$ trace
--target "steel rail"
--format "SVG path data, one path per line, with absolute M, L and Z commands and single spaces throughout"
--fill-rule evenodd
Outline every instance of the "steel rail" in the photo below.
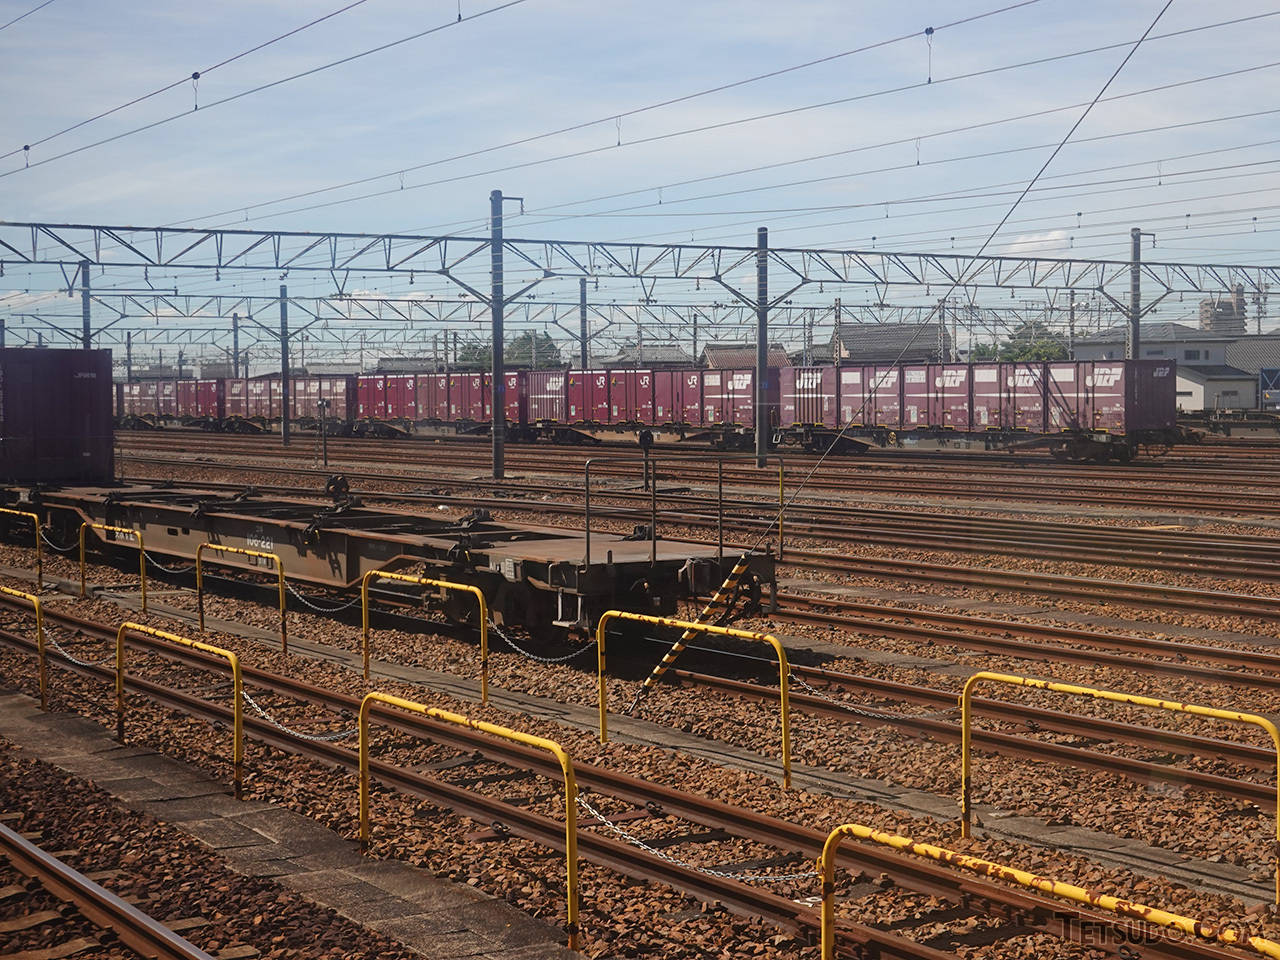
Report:
M 972 735 L 973 744 L 1003 756 L 1121 774 L 1139 783 L 1159 781 L 1244 800 L 1269 811 L 1276 808 L 1276 786 L 1244 781 L 1174 766 L 1097 752 L 1089 749 L 1011 735 L 988 730 L 975 730 Z M 961 726 L 934 718 L 898 714 L 872 706 L 864 714 L 811 695 L 794 693 L 791 702 L 814 716 L 846 720 L 856 716 L 858 721 L 874 725 L 888 725 L 931 741 L 960 743 Z M 677 671 L 669 671 L 690 686 L 763 701 L 776 694 L 776 690 L 766 685 Z M 1207 739 L 1199 742 L 1221 747 L 1231 758 L 1254 767 L 1261 767 L 1261 758 L 1246 744 Z M 1055 714 L 1054 727 L 1076 726 L 1096 732 L 1124 726 L 1079 715 Z M 1126 739 L 1149 743 L 1155 738 L 1173 740 L 1180 746 L 1193 739 L 1184 735 L 1166 736 L 1166 731 L 1135 725 Z M 1021 713 L 1018 705 L 1001 701 L 984 701 L 984 707 L 990 704 L 992 715 Z M 1269 756 L 1271 770 L 1276 766 L 1274 749 Z
M 1105 564 L 1205 575 L 1204 556 L 1216 558 L 1213 576 L 1280 581 L 1280 564 L 1274 560 L 1276 541 L 1263 537 L 1194 537 L 1168 531 L 1136 531 L 1129 528 L 1086 528 L 1076 524 L 985 518 L 958 518 L 945 514 L 915 512 L 909 517 L 884 509 L 834 507 L 826 504 L 794 504 L 788 509 L 794 530 L 859 544 L 872 543 L 1041 559 L 1051 561 Z M 576 505 L 539 503 L 539 508 L 571 515 L 582 513 Z M 702 506 L 698 497 L 666 494 L 667 503 Z M 733 501 L 726 504 L 730 510 L 764 509 L 758 501 Z M 689 512 L 683 518 L 692 525 L 705 526 L 711 517 Z M 832 520 L 856 524 L 856 528 L 843 533 L 831 526 Z M 563 494 L 563 487 L 534 486 L 530 491 Z M 612 491 L 614 499 L 639 499 L 636 493 Z M 939 534 L 950 534 L 950 542 L 939 543 Z M 365 474 L 364 479 L 389 479 Z M 1049 533 L 1056 542 L 1046 546 Z
M 1152 483 L 1151 471 L 1142 471 L 1132 478 L 1142 483 L 1142 489 L 1131 493 L 1115 491 L 1116 473 L 1098 474 L 1099 487 L 1080 488 L 1080 472 L 1057 463 L 1054 476 L 1047 477 L 1045 482 L 1009 480 L 1007 476 L 996 473 L 985 474 L 993 479 L 960 479 L 937 470 L 927 473 L 930 495 L 989 500 L 995 497 L 1023 497 L 1035 502 L 1051 501 L 1061 504 L 1118 507 L 1150 507 L 1155 498 L 1168 498 L 1184 510 L 1235 509 L 1268 516 L 1280 515 L 1280 504 L 1264 489 L 1248 496 L 1202 489 L 1209 479 L 1188 474 L 1184 488 L 1172 484 L 1161 490 Z M 811 489 L 834 492 L 902 494 L 912 478 L 868 478 L 863 467 L 865 460 L 857 460 L 856 482 L 850 482 L 848 470 L 841 479 L 819 474 L 808 482 Z M 566 469 L 564 456 L 542 459 L 530 458 L 515 464 L 521 469 L 537 469 L 558 472 L 577 472 L 576 465 Z M 174 458 L 149 458 L 124 453 L 121 460 L 173 464 Z M 241 468 L 284 473 L 298 473 L 300 469 L 239 464 Z M 379 462 L 367 449 L 353 452 L 361 462 Z M 689 466 L 682 478 L 704 477 Z M 759 483 L 759 477 L 743 474 L 746 482 Z M 404 462 L 388 453 L 385 462 Z M 243 452 L 268 455 L 268 451 L 250 449 Z M 370 475 L 368 479 L 387 479 L 382 475 Z M 1066 488 L 1054 484 L 1071 484 Z
M 1272 773 L 1276 768 L 1276 750 L 1259 748 L 1245 742 L 1184 734 L 1173 730 L 1111 720 L 1087 715 L 1055 711 L 1006 700 L 974 698 L 972 702 L 976 716 L 1022 724 L 1031 732 L 1053 731 L 1096 740 L 1126 742 L 1153 749 L 1166 749 L 1186 755 L 1208 755 Z M 957 709 L 957 692 L 907 684 L 792 664 L 791 671 L 811 684 L 822 683 L 841 691 L 915 703 L 946 711 Z M 823 700 L 809 696 L 802 701 L 815 713 Z M 831 715 L 847 718 L 850 711 L 835 706 Z M 702 675 L 690 674 L 691 683 L 702 683 Z
M 945 898 L 977 913 L 1073 941 L 1115 925 L 1111 916 L 961 874 L 929 862 L 902 857 L 870 845 L 850 844 L 841 852 L 841 863 L 866 875 L 883 874 L 903 888 Z M 661 811 L 747 839 L 817 858 L 826 835 L 820 831 L 591 765 L 578 764 L 580 784 L 642 806 L 657 802 Z M 579 853 L 629 876 L 657 880 L 708 899 L 716 899 L 748 915 L 769 917 L 782 926 L 814 933 L 820 922 L 815 910 L 752 889 L 743 884 L 685 872 L 671 864 L 587 832 L 580 841 Z M 383 782 L 446 805 L 479 822 L 501 822 L 517 833 L 562 851 L 564 824 L 487 798 L 477 806 L 469 806 L 475 795 L 407 770 L 371 760 L 371 770 Z M 552 760 L 539 751 L 412 715 L 387 713 L 384 725 L 553 778 L 559 773 Z M 246 718 L 246 728 L 261 742 L 308 755 L 351 772 L 359 770 L 357 754 L 333 744 L 300 740 L 257 718 Z M 336 710 L 358 710 L 358 699 L 250 668 L 245 675 L 254 685 Z M 884 951 L 879 956 L 940 960 L 952 956 L 879 930 L 850 925 L 841 928 L 841 940 Z M 132 677 L 136 690 L 195 716 L 227 722 L 230 708 Z M 1226 960 L 1237 955 L 1175 940 L 1158 939 L 1144 945 L 1144 957 L 1154 960 Z M 164 647 L 174 659 L 201 662 L 206 656 L 198 651 Z M 106 679 L 108 670 L 65 664 L 75 673 Z M 0 638 L 22 648 L 31 646 L 26 639 L 0 632 Z M 142 637 L 133 637 L 139 646 L 161 648 Z
M 112 931 L 123 944 L 143 957 L 159 960 L 215 960 L 212 956 L 40 848 L 0 823 L 0 852 L 22 873 L 38 881 L 50 894 L 63 902 L 73 904 L 84 917 L 102 929 Z
M 796 623 L 834 625 L 863 633 L 873 633 L 932 644 L 995 652 L 1021 659 L 1101 665 L 1138 672 L 1155 673 L 1252 688 L 1280 689 L 1280 655 L 1113 634 L 1095 633 L 1070 627 L 995 620 L 960 614 L 874 605 L 830 596 L 808 596 L 778 593 L 778 611 L 771 616 Z M 1109 648 L 1211 664 L 1224 664 L 1269 672 L 1255 673 L 1109 653 Z M 1028 642 L 1045 638 L 1079 644 L 1086 648 Z

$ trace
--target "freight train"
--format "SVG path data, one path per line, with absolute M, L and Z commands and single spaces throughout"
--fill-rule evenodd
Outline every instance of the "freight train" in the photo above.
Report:
M 763 388 L 772 445 L 845 452 L 922 443 L 978 445 L 985 449 L 1042 447 L 1067 458 L 1129 460 L 1141 445 L 1167 447 L 1177 442 L 1175 366 L 1167 360 L 934 363 L 769 368 Z M 578 443 L 617 439 L 708 443 L 719 449 L 753 449 L 758 395 L 755 369 L 627 369 L 510 371 L 500 395 L 509 439 Z M 486 373 L 424 373 L 290 378 L 287 417 L 299 429 L 325 428 L 333 434 L 386 436 L 487 434 L 493 421 L 492 377 Z M 121 426 L 190 425 L 212 430 L 260 432 L 272 429 L 286 416 L 282 378 L 274 376 L 218 380 L 150 380 L 116 384 L 116 410 Z

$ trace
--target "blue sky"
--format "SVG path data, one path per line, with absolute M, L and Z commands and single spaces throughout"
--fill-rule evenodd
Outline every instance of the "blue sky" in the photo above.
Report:
M 0 219 L 143 225 L 222 225 L 295 230 L 480 234 L 493 188 L 525 201 L 508 207 L 507 236 L 565 239 L 752 244 L 757 226 L 769 226 L 774 246 L 976 252 L 1162 8 L 1163 0 L 914 3 L 738 0 L 574 2 L 570 0 L 368 0 L 225 66 L 214 65 L 344 7 L 349 0 L 259 0 L 103 2 L 0 0 L 0 25 L 0 45 Z M 1273 265 L 1280 208 L 1280 44 L 1280 7 L 1244 0 L 1176 0 L 991 244 L 987 252 L 1114 259 L 1127 257 L 1131 225 L 1154 231 L 1161 260 Z M 417 39 L 282 84 L 278 81 L 426 31 Z M 64 129 L 175 82 L 175 88 L 64 134 Z M 12 267 L 0 291 L 14 287 Z

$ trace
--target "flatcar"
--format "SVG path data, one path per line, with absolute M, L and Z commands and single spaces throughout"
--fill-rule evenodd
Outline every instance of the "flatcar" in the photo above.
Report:
M 1039 446 L 1073 458 L 1129 460 L 1141 445 L 1167 446 L 1177 441 L 1175 367 L 1167 360 L 954 363 L 768 368 L 761 392 L 755 369 L 563 369 L 507 372 L 500 397 L 510 439 L 579 443 L 650 436 L 657 442 L 706 443 L 720 449 L 754 448 L 757 404 L 763 395 L 772 445 L 848 451 L 921 442 L 978 444 L 985 449 Z M 479 372 L 425 372 L 409 374 L 290 378 L 289 420 L 303 430 L 325 424 L 331 433 L 379 436 L 486 434 L 495 416 L 491 375 Z M 266 431 L 286 417 L 280 376 L 220 381 L 147 381 L 117 385 L 117 411 L 123 423 L 147 425 L 186 424 L 221 430 Z

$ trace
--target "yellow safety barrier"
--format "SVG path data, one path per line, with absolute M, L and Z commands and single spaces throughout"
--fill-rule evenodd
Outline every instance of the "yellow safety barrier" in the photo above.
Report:
M 38 654 L 38 683 L 40 696 L 41 710 L 47 710 L 47 669 L 43 614 L 40 599 L 34 595 L 0 586 L 0 592 L 7 595 L 27 600 L 33 605 L 36 622 L 37 648 Z
M 369 754 L 368 718 L 372 703 L 378 702 L 456 725 L 463 726 L 550 752 L 560 762 L 565 782 L 568 925 L 568 948 L 577 950 L 578 932 L 577 800 L 576 778 L 571 758 L 561 746 L 554 741 L 480 721 L 375 691 L 364 696 L 359 713 L 359 787 L 360 847 L 367 850 L 369 838 Z
M 79 537 L 80 545 L 80 564 L 81 598 L 86 597 L 86 530 L 90 528 L 102 531 L 108 531 L 127 535 L 136 539 L 139 549 L 139 558 L 141 582 L 141 613 L 147 613 L 145 557 L 145 550 L 142 532 L 133 529 L 86 522 L 81 525 Z
M 773 646 L 779 661 L 781 704 L 781 726 L 784 787 L 791 788 L 791 766 L 789 720 L 789 694 L 788 689 L 789 665 L 785 650 L 777 639 L 768 634 L 641 614 L 612 610 L 604 613 L 599 621 L 596 633 L 598 664 L 600 743 L 608 742 L 607 727 L 607 696 L 605 680 L 606 649 L 605 628 L 610 619 L 619 619 L 682 628 L 689 635 L 695 633 L 708 633 L 767 643 Z
M 488 704 L 488 608 L 483 592 L 477 586 L 390 572 L 372 571 L 363 576 L 361 586 L 363 635 L 362 641 L 363 655 L 363 677 L 368 682 L 370 674 L 369 585 L 372 579 L 387 579 L 472 593 L 477 599 L 479 606 L 481 661 L 481 704 Z
M 279 592 L 281 651 L 287 655 L 286 588 L 286 583 L 282 560 L 274 553 L 252 550 L 206 542 L 197 546 L 195 560 L 197 588 L 197 600 L 199 619 L 199 629 L 203 634 L 205 627 L 202 565 L 202 554 L 205 548 L 247 556 L 273 560 L 278 574 Z
M 1148 707 L 1259 726 L 1270 735 L 1277 752 L 1277 805 L 1275 889 L 1276 904 L 1280 904 L 1280 731 L 1270 719 L 1258 715 L 1075 685 L 986 671 L 980 671 L 967 680 L 960 698 L 962 732 L 961 809 L 961 837 L 970 836 L 971 806 L 971 706 L 972 692 L 977 683 L 984 680 L 1106 700 L 1113 702 Z
M 35 539 L 36 563 L 36 577 L 37 591 L 43 588 L 42 562 L 41 525 L 39 517 L 36 513 L 12 510 L 5 508 L 0 508 L 0 515 L 9 515 L 28 518 L 33 522 Z
M 191 648 L 227 659 L 232 673 L 234 706 L 233 751 L 234 790 L 236 799 L 242 799 L 243 765 L 243 685 L 239 660 L 236 653 L 133 622 L 124 622 L 117 631 L 116 652 L 116 690 L 117 736 L 119 742 L 124 743 L 125 704 L 124 695 L 125 673 L 124 638 L 128 632 L 140 633 Z
M 818 869 L 822 877 L 821 960 L 834 959 L 834 878 L 835 856 L 842 838 L 849 836 L 871 841 L 1045 893 L 1058 896 L 1122 916 L 1171 929 L 1209 941 L 1250 947 L 1262 955 L 1280 960 L 1280 943 L 1201 920 L 1187 917 L 1051 879 L 982 859 L 855 824 L 846 824 L 838 827 L 829 834 L 818 862 Z

